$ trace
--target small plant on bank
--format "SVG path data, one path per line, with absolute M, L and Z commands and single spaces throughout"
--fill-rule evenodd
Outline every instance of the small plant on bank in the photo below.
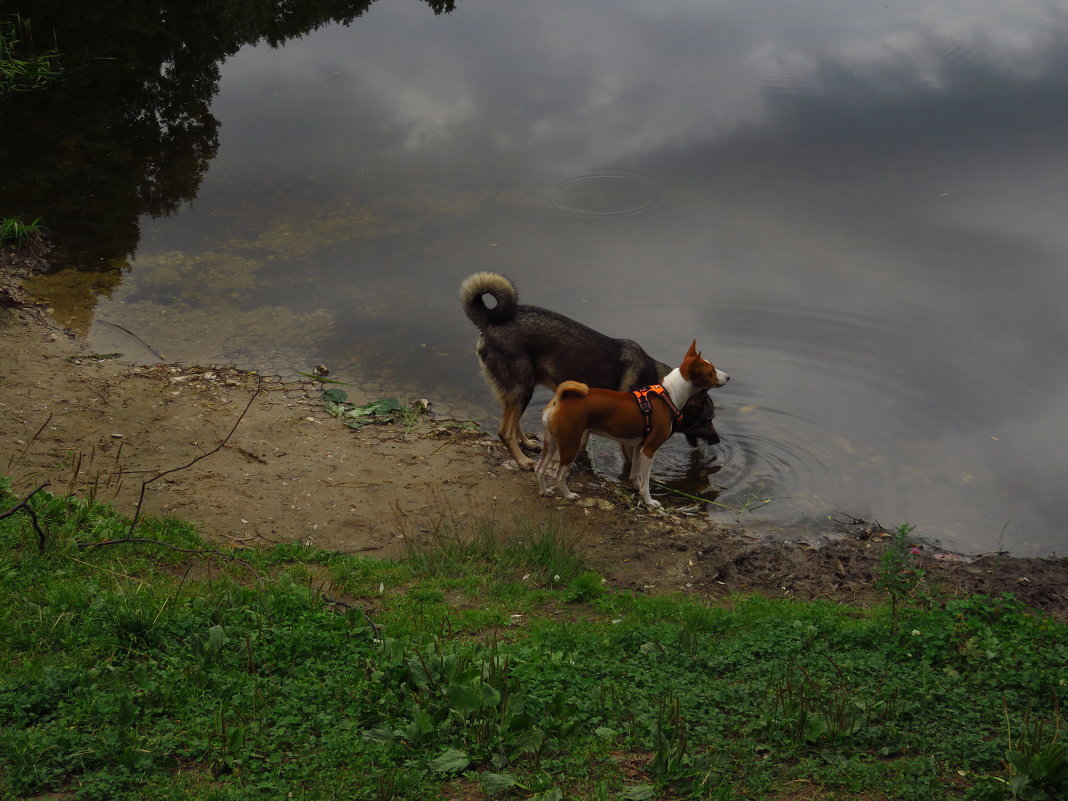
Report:
M 564 595 L 564 601 L 569 602 L 589 602 L 601 597 L 607 592 L 605 581 L 598 574 L 591 572 L 584 572 L 576 577 L 569 583 Z
M 48 251 L 47 229 L 42 225 L 41 218 L 37 218 L 29 223 L 25 223 L 19 218 L 0 218 L 0 247 L 11 247 L 17 254 L 31 256 L 40 256 Z
M 426 412 L 429 405 L 426 401 L 417 401 L 406 404 L 393 397 L 382 398 L 363 405 L 358 405 L 347 400 L 347 392 L 337 388 L 330 388 L 321 393 L 325 410 L 332 416 L 339 418 L 348 427 L 357 430 L 366 426 L 376 424 L 398 424 L 404 427 L 406 436 L 412 431 Z
M 890 597 L 892 618 L 896 624 L 900 604 L 909 598 L 917 598 L 927 607 L 931 601 L 926 582 L 926 571 L 917 566 L 915 557 L 921 553 L 920 546 L 909 536 L 916 526 L 906 524 L 900 524 L 888 545 L 879 558 L 878 574 L 875 583 L 876 589 L 885 590 Z

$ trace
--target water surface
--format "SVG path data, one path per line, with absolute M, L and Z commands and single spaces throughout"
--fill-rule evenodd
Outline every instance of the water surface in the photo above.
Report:
M 680 440 L 659 455 L 654 470 L 674 488 L 718 501 L 717 519 L 821 520 L 836 510 L 891 526 L 905 521 L 951 548 L 1042 553 L 1063 549 L 1066 513 L 1063 455 L 1068 449 L 1066 288 L 1068 192 L 1068 15 L 1045 2 L 693 2 L 494 2 L 466 0 L 446 15 L 414 0 L 362 5 L 347 25 L 321 19 L 301 36 L 206 50 L 218 70 L 187 130 L 198 144 L 159 157 L 179 177 L 150 185 L 116 225 L 119 190 L 89 212 L 100 237 L 60 255 L 68 269 L 39 281 L 39 290 L 94 342 L 107 349 L 284 370 L 324 363 L 362 385 L 430 397 L 444 410 L 473 415 L 494 429 L 498 418 L 473 357 L 475 332 L 458 307 L 456 287 L 473 270 L 496 270 L 515 278 L 524 302 L 550 307 L 613 335 L 634 338 L 664 362 L 678 361 L 691 338 L 734 380 L 717 394 L 722 445 L 692 450 Z M 94 169 L 113 169 L 125 156 L 101 146 Z M 597 450 L 603 470 L 615 470 L 612 448 Z

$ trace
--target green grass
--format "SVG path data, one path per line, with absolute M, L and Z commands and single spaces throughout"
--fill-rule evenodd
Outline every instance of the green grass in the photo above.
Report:
M 105 506 L 39 494 L 31 499 L 47 541 L 42 553 L 29 516 L 18 510 L 0 528 L 0 799 L 67 791 L 82 799 L 431 799 L 435 798 L 596 799 L 1042 799 L 1066 797 L 1068 779 L 1059 703 L 1068 683 L 1068 628 L 1007 598 L 965 600 L 862 610 L 839 605 L 741 597 L 724 606 L 613 591 L 583 565 L 567 532 L 551 525 L 506 536 L 488 526 L 462 536 L 440 534 L 396 564 L 286 544 L 263 552 L 189 553 L 142 542 L 87 549 L 84 544 L 124 536 L 128 522 Z M 191 527 L 176 520 L 144 520 L 136 535 L 193 551 L 211 550 Z M 21 500 L 8 494 L 0 498 L 0 514 Z
M 0 97 L 8 93 L 28 91 L 42 87 L 59 76 L 58 55 L 53 51 L 37 53 L 23 53 L 21 46 L 27 37 L 27 27 L 23 20 L 16 16 L 11 16 L 7 19 L 0 19 Z
M 40 255 L 47 251 L 46 231 L 39 217 L 29 223 L 24 223 L 18 218 L 0 218 L 0 247 L 12 247 L 16 252 L 31 255 Z

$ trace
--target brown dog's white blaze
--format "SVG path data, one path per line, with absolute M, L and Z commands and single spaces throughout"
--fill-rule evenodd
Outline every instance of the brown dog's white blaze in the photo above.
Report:
M 696 389 L 706 389 L 722 387 L 730 380 L 730 376 L 714 367 L 712 363 L 704 359 L 701 354 L 696 348 L 696 340 L 693 340 L 687 352 L 679 369 L 684 378 L 694 384 Z
M 617 441 L 621 444 L 631 463 L 630 476 L 646 505 L 652 509 L 662 506 L 649 495 L 649 475 L 653 455 L 672 433 L 673 415 L 663 398 L 652 403 L 648 425 L 633 393 L 594 388 L 574 380 L 560 383 L 553 398 L 543 411 L 544 439 L 543 453 L 535 469 L 537 484 L 541 495 L 550 495 L 557 486 L 568 500 L 578 497 L 566 486 L 566 471 L 575 459 L 587 432 L 593 432 Z M 700 356 L 694 340 L 680 365 L 665 376 L 662 385 L 673 404 L 680 409 L 695 392 L 723 385 L 730 378 Z M 550 460 L 558 455 L 559 465 L 553 477 L 554 488 L 547 486 L 545 474 Z

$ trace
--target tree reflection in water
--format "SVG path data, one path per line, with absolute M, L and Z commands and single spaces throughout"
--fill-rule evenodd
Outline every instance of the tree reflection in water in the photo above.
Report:
M 211 102 L 218 91 L 221 63 L 244 46 L 264 42 L 276 46 L 329 24 L 349 24 L 366 12 L 374 0 L 306 0 L 297 4 L 278 0 L 127 0 L 105 4 L 58 0 L 42 0 L 20 22 L 32 35 L 22 46 L 59 50 L 64 75 L 45 89 L 0 97 L 0 195 L 3 214 L 45 219 L 58 247 L 51 260 L 58 266 L 115 273 L 109 282 L 117 284 L 121 267 L 137 248 L 141 215 L 166 216 L 194 197 L 218 146 L 218 122 L 211 112 Z M 454 0 L 424 0 L 436 15 L 453 11 Z

